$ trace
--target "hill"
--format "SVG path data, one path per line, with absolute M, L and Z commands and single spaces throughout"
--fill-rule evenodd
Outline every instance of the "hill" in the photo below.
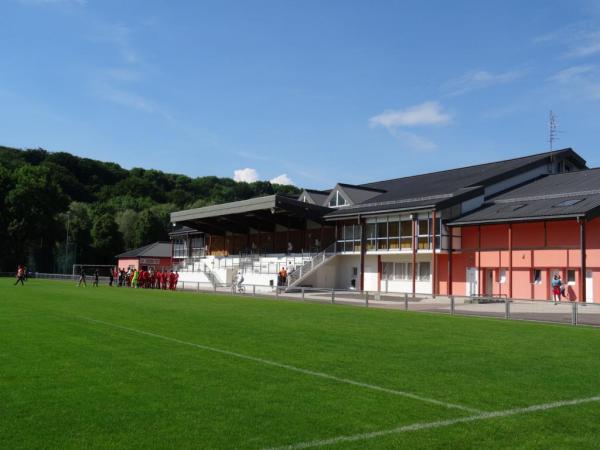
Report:
M 12 271 L 18 263 L 27 263 L 30 270 L 55 272 L 68 271 L 73 263 L 111 263 L 113 255 L 149 242 L 167 239 L 170 211 L 244 199 L 276 193 L 300 193 L 296 187 L 271 184 L 265 181 L 250 183 L 236 182 L 232 179 L 209 176 L 193 178 L 184 175 L 140 168 L 126 169 L 117 164 L 79 157 L 65 152 L 50 152 L 43 149 L 23 150 L 0 146 L 0 227 L 0 244 L 4 250 L 0 256 L 0 271 Z

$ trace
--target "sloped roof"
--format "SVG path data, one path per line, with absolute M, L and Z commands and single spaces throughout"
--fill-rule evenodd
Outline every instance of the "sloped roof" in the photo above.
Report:
M 464 194 L 465 188 L 490 185 L 508 176 L 513 176 L 531 169 L 552 157 L 559 159 L 569 158 L 580 168 L 585 168 L 585 161 L 569 147 L 565 149 L 506 160 L 423 174 L 363 184 L 357 187 L 376 189 L 385 191 L 361 204 L 342 208 L 327 214 L 326 218 L 334 218 L 351 214 L 375 212 L 396 207 L 400 210 L 404 209 L 432 207 L 455 196 L 460 193 Z
M 168 242 L 156 242 L 151 244 L 127 251 L 116 256 L 116 258 L 132 258 L 143 257 L 166 258 L 172 256 L 171 248 L 171 244 Z
M 573 217 L 594 217 L 600 209 L 600 168 L 561 174 L 549 175 L 503 194 L 496 196 L 488 201 L 480 208 L 453 221 L 450 225 L 457 226 L 481 223 L 518 221 L 540 219 L 551 219 Z

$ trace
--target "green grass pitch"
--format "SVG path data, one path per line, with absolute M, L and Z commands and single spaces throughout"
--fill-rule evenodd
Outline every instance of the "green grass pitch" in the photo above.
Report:
M 545 409 L 521 410 L 529 406 L 600 396 L 600 329 L 427 314 L 205 294 L 107 288 L 76 288 L 75 283 L 29 280 L 24 287 L 12 287 L 13 279 L 0 279 L 0 448 L 124 448 L 276 448 L 308 444 L 328 448 L 458 448 L 519 448 L 523 449 L 596 448 L 600 445 L 600 403 L 596 400 Z M 485 414 L 499 411 L 509 412 L 492 418 Z

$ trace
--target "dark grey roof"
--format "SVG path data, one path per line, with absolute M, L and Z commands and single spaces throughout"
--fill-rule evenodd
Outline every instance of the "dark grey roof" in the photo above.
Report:
M 307 194 L 314 203 L 318 205 L 325 206 L 325 202 L 331 190 L 324 190 L 304 189 L 304 190 L 297 199 L 301 201 L 303 194 Z
M 168 242 L 157 242 L 132 250 L 116 255 L 116 258 L 130 258 L 145 257 L 162 258 L 171 257 L 172 253 L 171 248 L 171 244 Z
M 170 238 L 171 237 L 178 236 L 183 236 L 191 234 L 201 234 L 203 233 L 193 228 L 186 226 L 177 224 L 169 233 Z
M 540 219 L 562 218 L 584 216 L 593 217 L 597 214 L 600 207 L 600 168 L 546 176 L 530 183 L 495 197 L 486 202 L 482 207 L 453 221 L 450 226 L 484 223 L 505 222 Z
M 387 210 L 404 210 L 433 207 L 438 207 L 441 202 L 446 202 L 460 193 L 464 198 L 466 188 L 480 186 L 487 186 L 505 178 L 519 174 L 539 165 L 551 158 L 562 159 L 568 158 L 576 164 L 578 168 L 585 168 L 585 161 L 569 147 L 565 149 L 501 161 L 453 169 L 430 173 L 359 185 L 358 187 L 378 189 L 386 192 L 369 199 L 361 204 L 339 208 L 328 214 L 325 218 L 333 218 L 362 213 L 377 212 Z

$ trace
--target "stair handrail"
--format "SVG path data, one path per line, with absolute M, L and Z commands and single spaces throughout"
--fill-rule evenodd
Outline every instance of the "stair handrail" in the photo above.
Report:
M 311 271 L 317 266 L 323 263 L 328 259 L 336 254 L 337 248 L 336 241 L 314 256 L 308 261 L 299 267 L 296 268 L 288 274 L 288 286 L 290 286 L 301 278 L 306 274 Z

